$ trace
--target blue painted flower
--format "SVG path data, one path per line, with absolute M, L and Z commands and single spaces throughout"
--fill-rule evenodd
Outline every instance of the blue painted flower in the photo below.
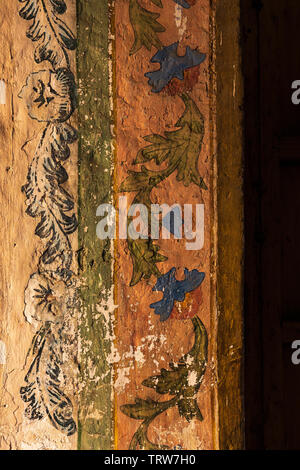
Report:
M 189 9 L 191 5 L 185 0 L 174 0 L 174 2 L 183 7 L 188 9 L 188 7 Z
M 161 67 L 159 70 L 146 73 L 145 76 L 149 79 L 148 83 L 152 88 L 152 92 L 157 93 L 161 92 L 168 84 L 172 79 L 176 78 L 183 81 L 184 79 L 184 72 L 189 69 L 200 65 L 206 59 L 206 54 L 193 50 L 187 45 L 185 56 L 180 56 L 177 54 L 178 42 L 176 42 L 159 50 L 151 59 L 151 63 L 160 63 Z
M 185 274 L 185 279 L 181 281 L 178 281 L 175 276 L 176 268 L 172 268 L 168 273 L 159 277 L 156 284 L 153 288 L 153 291 L 159 291 L 163 292 L 163 298 L 159 301 L 149 306 L 155 310 L 155 314 L 160 315 L 160 320 L 165 321 L 171 316 L 175 301 L 183 302 L 185 300 L 186 294 L 191 292 L 198 288 L 202 283 L 206 274 L 195 269 L 191 271 L 185 268 L 184 272 Z

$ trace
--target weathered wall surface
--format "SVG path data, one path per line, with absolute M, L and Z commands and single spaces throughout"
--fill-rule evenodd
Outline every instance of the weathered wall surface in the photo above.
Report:
M 73 357 L 77 355 L 76 346 L 77 328 L 71 304 L 72 292 L 70 270 L 77 270 L 72 258 L 77 246 L 77 237 L 73 234 L 72 201 L 77 199 L 77 145 L 72 143 L 76 138 L 71 136 L 75 122 L 71 100 L 74 89 L 72 74 L 76 69 L 74 52 L 65 53 L 49 26 L 57 13 L 53 11 L 48 18 L 40 2 L 12 2 L 0 3 L 1 33 L 1 78 L 6 84 L 5 104 L 0 105 L 1 121 L 1 247 L 1 339 L 6 349 L 1 366 L 1 376 L 0 449 L 70 449 L 76 447 L 75 423 L 71 418 L 73 402 L 73 416 L 76 416 L 76 370 L 73 365 Z M 76 26 L 75 2 L 70 2 L 68 12 L 64 14 L 66 23 L 74 30 Z M 32 42 L 25 34 L 30 34 L 35 38 L 46 31 L 45 41 Z M 70 144 L 71 163 L 66 163 Z M 68 377 L 62 392 L 64 376 Z M 21 9 L 24 20 L 17 14 Z M 70 48 L 72 39 L 70 32 Z
M 0 104 L 1 171 L 0 238 L 3 248 L 0 254 L 1 280 L 0 370 L 1 374 L 0 417 L 0 449 L 154 449 L 175 448 L 200 450 L 218 448 L 220 435 L 219 407 L 228 427 L 227 416 L 218 402 L 218 393 L 226 398 L 230 385 L 227 381 L 221 391 L 218 381 L 218 358 L 227 367 L 232 349 L 240 351 L 240 328 L 236 328 L 232 346 L 230 332 L 218 351 L 218 323 L 216 302 L 217 258 L 217 133 L 216 104 L 218 76 L 215 71 L 215 12 L 209 0 L 157 0 L 77 1 L 26 0 L 0 4 L 0 78 L 6 85 L 4 104 Z M 127 215 L 131 204 L 143 204 L 147 210 L 154 204 L 178 205 L 166 238 L 154 238 L 147 215 L 134 225 L 141 237 L 124 239 L 120 231 L 127 232 L 140 212 Z M 104 214 L 96 211 L 100 204 L 113 204 L 116 209 L 116 239 L 99 239 Z M 238 184 L 232 207 L 238 221 L 234 228 L 236 235 L 240 230 L 240 188 Z M 218 297 L 220 322 L 230 314 L 225 293 Z M 187 251 L 188 233 L 194 230 L 198 220 L 199 245 Z M 232 386 L 238 387 L 235 401 L 239 402 L 240 357 L 237 353 Z M 187 230 L 184 208 L 188 203 L 193 209 L 192 226 Z M 238 153 L 233 181 L 239 179 L 240 157 Z M 240 327 L 240 299 L 238 295 L 235 318 Z M 240 269 L 241 246 L 235 253 L 236 269 Z M 241 283 L 239 275 L 229 288 L 233 290 Z M 204 213 L 203 244 L 201 238 L 203 209 Z M 168 219 L 168 209 L 164 215 L 164 227 Z M 231 442 L 242 445 L 238 437 Z M 128 219 L 123 224 L 121 211 Z M 221 262 L 226 264 L 226 249 Z M 231 20 L 237 23 L 239 13 Z M 226 448 L 228 440 L 221 438 Z

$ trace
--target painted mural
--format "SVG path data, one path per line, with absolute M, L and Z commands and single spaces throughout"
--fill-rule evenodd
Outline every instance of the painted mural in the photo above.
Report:
M 17 355 L 9 355 L 4 369 L 3 403 L 7 402 L 8 410 L 0 425 L 0 448 L 41 449 L 117 449 L 121 450 L 210 449 L 215 447 L 216 392 L 215 349 L 216 311 L 213 299 L 215 286 L 214 193 L 214 163 L 215 147 L 211 41 L 212 35 L 210 0 L 46 0 L 15 0 L 4 20 L 9 25 L 9 14 L 14 20 L 6 41 L 17 50 L 7 58 L 15 78 L 10 94 L 13 105 L 8 127 L 11 137 L 7 144 L 7 155 L 19 155 L 17 163 L 6 161 L 5 165 L 18 175 L 13 185 L 1 179 L 1 186 L 6 187 L 19 213 L 20 227 L 15 245 L 20 260 L 12 271 L 13 261 L 6 261 L 3 285 L 14 285 L 4 304 L 3 336 L 7 350 L 12 351 L 17 336 L 8 332 L 23 327 Z M 155 221 L 166 226 L 167 237 L 153 236 L 151 219 L 144 220 L 146 229 L 140 237 L 118 237 L 101 240 L 97 236 L 98 206 L 111 203 L 118 209 L 120 198 L 127 196 L 127 230 L 135 220 L 128 207 L 144 205 L 151 212 L 153 205 L 203 207 L 203 239 L 200 248 L 186 250 L 186 242 L 194 239 L 185 231 L 183 212 L 172 210 Z M 197 222 L 192 211 L 190 233 Z M 0 133 L 2 120 L 0 107 Z
M 118 177 L 120 193 L 129 195 L 131 204 L 150 208 L 152 204 L 203 203 L 206 211 L 212 215 L 209 196 L 211 180 L 209 150 L 210 117 L 208 97 L 209 39 L 209 18 L 203 14 L 204 6 L 201 2 L 147 1 L 120 2 L 116 9 L 116 61 L 121 64 L 127 60 L 127 73 L 117 64 L 117 145 L 122 177 Z M 176 233 L 182 224 L 175 213 L 169 240 L 151 239 L 151 220 L 147 225 L 149 232 L 146 237 L 128 240 L 119 244 L 120 258 L 118 305 L 119 328 L 133 328 L 134 332 L 128 335 L 136 344 L 136 355 L 140 357 L 136 372 L 129 371 L 126 378 L 128 361 L 124 361 L 123 391 L 117 392 L 117 401 L 123 414 L 136 423 L 129 428 L 129 422 L 119 417 L 119 448 L 155 450 L 161 449 L 211 446 L 213 442 L 200 438 L 211 424 L 209 393 L 203 410 L 197 401 L 209 363 L 209 369 L 204 389 L 209 388 L 208 384 L 213 373 L 209 358 L 208 329 L 210 325 L 209 284 L 211 267 L 207 250 L 209 239 L 209 224 L 206 216 L 205 249 L 197 251 L 187 251 L 182 240 L 177 240 Z M 183 438 L 185 428 L 198 434 L 193 443 Z M 125 310 L 124 305 L 131 311 L 134 318 L 129 324 L 122 320 Z M 132 429 L 132 437 L 123 437 L 122 426 Z M 132 42 L 124 11 L 128 7 L 128 21 L 134 38 Z M 129 117 L 129 113 L 142 109 L 137 118 Z M 158 338 L 155 346 L 151 343 L 153 334 Z M 130 143 L 125 142 L 131 127 Z M 185 347 L 182 335 L 188 338 Z M 133 217 L 128 216 L 128 223 L 132 223 Z
M 151 144 L 139 150 L 134 161 L 135 165 L 144 164 L 139 171 L 130 171 L 119 190 L 136 193 L 133 203 L 151 206 L 151 194 L 154 188 L 161 184 L 175 172 L 177 182 L 187 187 L 194 184 L 207 191 L 207 186 L 198 171 L 198 161 L 201 151 L 204 132 L 204 117 L 189 94 L 198 80 L 200 64 L 205 60 L 206 54 L 186 46 L 185 55 L 178 55 L 178 41 L 165 46 L 159 38 L 158 33 L 167 29 L 159 23 L 159 13 L 154 13 L 143 8 L 137 0 L 132 0 L 129 5 L 130 19 L 135 36 L 135 40 L 129 55 L 137 54 L 141 47 L 146 47 L 150 52 L 153 45 L 157 50 L 149 62 L 160 65 L 158 70 L 145 73 L 142 79 L 146 77 L 152 93 L 162 93 L 172 96 L 177 95 L 183 102 L 186 109 L 174 126 L 176 130 L 145 136 L 144 140 Z M 149 306 L 162 321 L 167 321 L 173 314 L 187 318 L 191 316 L 195 334 L 195 343 L 191 351 L 179 359 L 178 363 L 169 363 L 169 370 L 162 368 L 160 374 L 145 379 L 142 384 L 146 387 L 154 389 L 157 394 L 165 396 L 172 395 L 172 399 L 164 401 L 135 398 L 135 404 L 122 405 L 122 411 L 131 418 L 142 421 L 130 444 L 130 449 L 168 449 L 166 445 L 155 445 L 148 439 L 147 432 L 149 426 L 157 416 L 172 407 L 177 407 L 179 414 L 189 422 L 194 419 L 203 420 L 196 398 L 205 372 L 207 361 L 207 332 L 197 313 L 199 306 L 196 299 L 201 297 L 201 285 L 205 277 L 205 273 L 185 268 L 184 279 L 180 281 L 176 279 L 176 266 L 164 275 L 157 266 L 166 261 L 167 257 L 160 253 L 160 247 L 149 239 L 128 240 L 128 248 L 133 262 L 133 273 L 130 285 L 134 286 L 142 280 L 155 276 L 157 281 L 152 290 L 163 293 L 163 298 Z M 158 168 L 167 162 L 162 169 L 154 170 L 147 168 L 146 164 L 154 160 Z M 178 2 L 185 8 L 191 8 L 187 2 Z M 163 8 L 162 2 L 153 2 L 156 6 Z

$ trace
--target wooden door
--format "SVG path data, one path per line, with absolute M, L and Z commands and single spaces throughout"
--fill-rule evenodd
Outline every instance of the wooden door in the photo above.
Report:
M 295 48 L 299 40 L 300 4 L 296 1 L 265 0 L 261 1 L 242 1 L 242 15 L 243 61 L 245 92 L 245 265 L 245 379 L 246 443 L 247 448 L 286 449 L 300 448 L 300 440 L 297 426 L 300 416 L 300 368 L 291 362 L 293 340 L 299 339 L 300 304 L 299 285 L 300 262 L 299 237 L 300 233 L 299 218 L 300 182 L 300 107 L 292 104 L 292 82 L 300 77 L 300 60 Z

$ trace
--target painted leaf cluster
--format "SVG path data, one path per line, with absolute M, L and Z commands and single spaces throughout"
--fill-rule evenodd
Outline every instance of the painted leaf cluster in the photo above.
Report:
M 174 406 L 178 407 L 179 414 L 189 422 L 193 419 L 204 420 L 196 399 L 196 394 L 199 389 L 205 373 L 207 363 L 208 347 L 208 338 L 206 329 L 199 317 L 195 317 L 192 321 L 194 329 L 195 339 L 194 345 L 190 352 L 183 356 L 177 364 L 170 364 L 170 370 L 162 369 L 160 375 L 153 376 L 143 381 L 143 385 L 154 390 L 161 395 L 174 395 L 173 399 L 162 402 L 149 399 L 145 400 L 137 398 L 134 404 L 130 404 L 122 406 L 122 412 L 133 419 L 143 420 L 143 423 L 137 432 L 133 440 L 136 444 L 140 442 L 140 437 L 144 435 L 147 439 L 147 430 L 151 422 L 159 414 Z
M 153 159 L 158 166 L 166 161 L 169 165 L 162 170 L 153 171 L 148 169 L 144 164 L 140 172 L 134 171 L 130 171 L 128 176 L 121 186 L 121 191 L 145 191 L 153 188 L 175 171 L 177 170 L 177 180 L 188 186 L 193 183 L 204 189 L 208 188 L 198 170 L 198 162 L 203 142 L 204 132 L 204 119 L 202 114 L 194 102 L 189 96 L 184 94 L 182 98 L 185 105 L 185 111 L 181 117 L 175 125 L 178 129 L 174 131 L 165 132 L 164 136 L 153 134 L 143 138 L 151 144 L 138 152 L 135 162 L 136 164 L 149 162 Z
M 182 98 L 186 106 L 184 114 L 174 126 L 180 129 L 166 133 L 162 136 L 156 134 L 146 137 L 146 140 L 152 144 L 139 152 L 136 162 L 139 163 L 154 160 L 159 165 L 168 159 L 169 167 L 177 169 L 177 180 L 182 181 L 185 186 L 189 186 L 192 182 L 204 189 L 208 189 L 203 179 L 199 174 L 198 169 L 198 162 L 199 156 L 202 146 L 204 134 L 204 118 L 191 98 L 184 94 Z
M 150 170 L 143 164 L 140 171 L 129 170 L 127 178 L 121 183 L 120 192 L 138 192 L 134 203 L 142 203 L 148 206 L 151 202 L 151 192 L 154 187 L 170 176 L 173 172 L 177 171 L 177 180 L 188 186 L 192 183 L 196 184 L 202 189 L 208 189 L 198 170 L 198 161 L 202 146 L 204 134 L 204 121 L 203 116 L 194 102 L 189 96 L 184 94 L 182 98 L 185 105 L 185 111 L 176 124 L 177 130 L 168 132 L 163 136 L 156 134 L 146 136 L 145 140 L 152 144 L 138 151 L 135 164 L 147 163 L 153 160 L 159 166 L 167 161 L 167 166 L 160 170 Z M 136 285 L 143 278 L 148 279 L 153 275 L 160 276 L 156 263 L 165 261 L 167 258 L 158 253 L 159 247 L 153 243 L 151 239 L 145 240 L 140 239 L 135 241 L 128 239 L 128 246 L 133 262 L 133 274 L 130 286 Z
M 67 7 L 65 0 L 18 0 L 24 5 L 21 9 L 19 13 L 22 18 L 26 20 L 32 20 L 32 23 L 27 32 L 27 37 L 37 43 L 34 57 L 36 62 L 39 63 L 45 60 L 50 62 L 55 70 L 59 67 L 68 66 L 68 57 L 65 50 L 74 50 L 76 47 L 76 40 L 71 30 L 59 16 L 66 12 Z
M 170 370 L 161 369 L 161 375 L 153 376 L 143 381 L 143 385 L 147 387 L 152 388 L 159 394 L 165 394 L 176 395 L 187 398 L 193 398 L 199 389 L 202 380 L 206 369 L 207 359 L 207 345 L 208 343 L 206 330 L 203 324 L 199 318 L 195 317 L 192 321 L 194 326 L 195 336 L 195 343 L 192 350 L 186 355 L 176 364 L 170 364 Z M 193 383 L 190 382 L 190 377 L 193 377 Z M 190 402 L 189 401 L 185 401 L 186 405 Z
M 130 51 L 130 55 L 132 55 L 139 51 L 141 47 L 145 47 L 150 51 L 153 45 L 158 49 L 162 47 L 162 44 L 157 34 L 166 30 L 157 20 L 161 14 L 148 11 L 139 4 L 138 0 L 130 0 L 130 4 L 129 9 L 130 19 L 134 32 L 135 39 L 132 47 Z M 155 5 L 162 7 L 161 0 L 151 0 Z
M 26 196 L 27 214 L 38 219 L 35 234 L 46 241 L 46 247 L 39 259 L 38 272 L 31 276 L 25 292 L 25 305 L 24 314 L 28 321 L 34 320 L 43 324 L 34 337 L 27 357 L 28 371 L 25 377 L 25 384 L 20 390 L 21 398 L 27 404 L 25 414 L 31 420 L 39 420 L 47 416 L 55 428 L 68 435 L 76 433 L 76 424 L 72 417 L 73 409 L 71 401 L 63 391 L 65 379 L 63 372 L 63 343 L 64 315 L 75 299 L 71 278 L 72 249 L 68 236 L 77 229 L 77 221 L 74 211 L 74 200 L 62 185 L 69 179 L 63 164 L 70 156 L 69 145 L 76 141 L 77 133 L 73 127 L 66 123 L 76 107 L 76 87 L 67 52 L 76 48 L 76 40 L 72 32 L 61 18 L 68 8 L 65 0 L 18 0 L 22 5 L 18 15 L 31 23 L 26 36 L 35 43 L 34 59 L 36 63 L 49 62 L 48 69 L 30 73 L 19 97 L 25 100 L 29 116 L 46 124 L 28 172 L 27 181 L 22 189 Z

